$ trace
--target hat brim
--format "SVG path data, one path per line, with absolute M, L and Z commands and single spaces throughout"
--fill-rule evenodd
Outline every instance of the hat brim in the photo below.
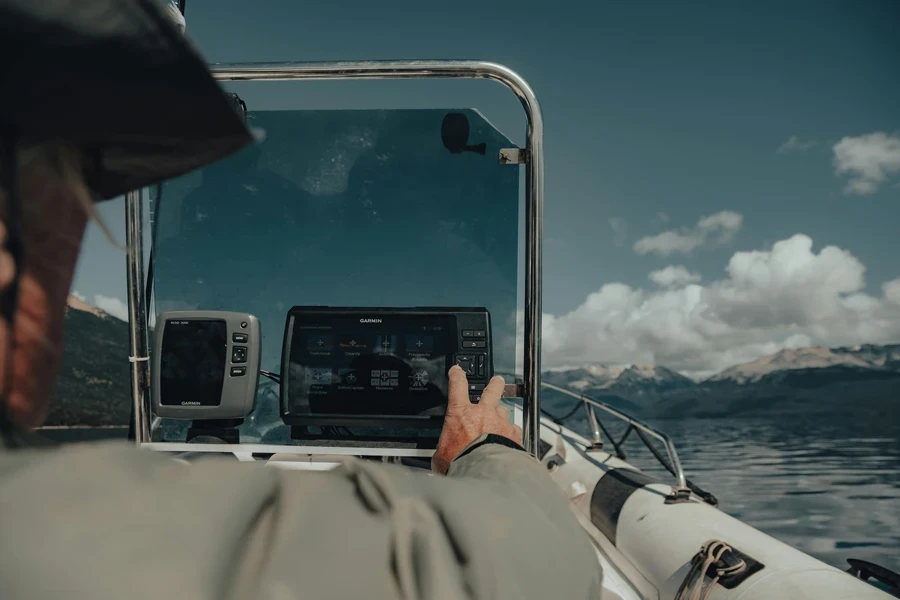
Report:
M 198 54 L 152 0 L 0 0 L 0 128 L 27 142 L 59 140 L 77 145 L 85 151 L 85 180 L 99 199 L 109 198 L 183 174 L 219 160 L 252 142 L 251 134 Z

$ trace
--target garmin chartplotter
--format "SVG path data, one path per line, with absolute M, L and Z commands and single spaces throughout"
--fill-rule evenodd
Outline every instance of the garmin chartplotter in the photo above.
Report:
M 154 413 L 161 417 L 180 419 L 205 420 L 242 419 L 254 410 L 259 373 L 261 335 L 259 320 L 251 314 L 219 311 L 185 311 L 162 313 L 157 321 L 155 351 L 153 355 L 152 386 Z
M 289 426 L 399 426 L 425 429 L 441 427 L 447 403 L 448 370 L 457 363 L 467 372 L 470 398 L 476 402 L 493 373 L 490 318 L 486 308 L 368 308 L 294 307 L 289 311 L 285 331 L 281 374 L 281 412 L 283 421 Z

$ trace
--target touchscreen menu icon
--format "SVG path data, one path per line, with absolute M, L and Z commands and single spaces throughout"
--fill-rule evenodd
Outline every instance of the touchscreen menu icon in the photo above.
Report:
M 397 336 L 393 335 L 377 335 L 375 342 L 375 350 L 381 354 L 396 354 Z
M 311 386 L 318 385 L 331 385 L 332 381 L 332 372 L 330 368 L 307 368 L 306 370 L 305 377 L 306 383 Z
M 371 386 L 388 387 L 394 387 L 399 385 L 399 370 L 371 370 Z
M 370 344 L 370 340 L 368 336 L 348 335 L 340 335 L 338 344 L 340 348 L 349 354 L 356 353 L 360 353 L 368 351 Z
M 406 351 L 409 353 L 422 353 L 424 354 L 433 352 L 433 336 L 429 335 L 406 335 Z
M 341 385 L 352 386 L 356 386 L 363 385 L 362 377 L 358 374 L 357 370 L 352 368 L 342 368 L 338 370 L 338 377 Z
M 307 337 L 307 350 L 312 351 L 330 351 L 333 346 L 333 335 L 313 334 L 309 334 Z
M 429 376 L 427 370 L 421 369 L 410 374 L 410 388 L 422 388 L 427 387 L 429 380 Z

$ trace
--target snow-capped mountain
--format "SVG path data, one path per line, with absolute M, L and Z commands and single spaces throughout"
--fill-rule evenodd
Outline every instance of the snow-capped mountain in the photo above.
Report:
M 110 315 L 98 307 L 88 304 L 86 301 L 79 297 L 74 295 L 69 295 L 67 299 L 67 315 L 70 308 L 71 309 L 92 314 L 102 319 L 106 319 L 110 317 Z
M 676 372 L 662 366 L 646 365 L 632 365 L 619 367 L 600 365 L 589 365 L 581 368 L 561 371 L 550 371 L 544 374 L 544 378 L 549 382 L 563 385 L 589 395 L 620 396 L 638 405 L 649 405 L 657 401 L 662 393 L 694 386 L 694 381 Z
M 832 348 L 818 347 L 784 350 L 751 362 L 731 367 L 699 383 L 662 366 L 639 365 L 626 367 L 596 365 L 575 369 L 548 372 L 544 374 L 545 381 L 572 388 L 623 409 L 647 416 L 677 417 L 682 416 L 734 416 L 801 412 L 805 414 L 857 411 L 900 414 L 900 344 L 887 346 L 865 345 Z M 563 403 L 559 395 L 544 392 L 550 406 Z
M 879 346 L 873 345 L 857 345 L 859 346 L 830 348 L 818 346 L 797 349 L 783 350 L 775 354 L 761 358 L 755 361 L 731 367 L 711 377 L 707 382 L 728 381 L 740 384 L 754 383 L 774 373 L 785 371 L 836 368 L 863 369 L 900 371 L 900 345 Z

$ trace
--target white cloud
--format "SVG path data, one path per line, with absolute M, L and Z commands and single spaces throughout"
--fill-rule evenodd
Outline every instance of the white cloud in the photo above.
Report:
M 900 172 L 900 134 L 889 135 L 881 131 L 855 137 L 845 137 L 833 146 L 835 173 L 839 175 L 851 175 L 844 191 L 849 194 L 867 195 L 875 192 L 880 185 L 894 172 Z
M 613 244 L 618 247 L 623 246 L 627 238 L 627 231 L 628 233 L 627 223 L 623 218 L 614 217 L 609 219 L 609 225 L 613 232 Z
M 662 269 L 651 272 L 648 276 L 649 279 L 661 287 L 683 286 L 689 283 L 699 282 L 701 278 L 700 274 L 692 273 L 685 267 L 681 265 L 671 265 Z
M 801 141 L 797 136 L 793 135 L 775 151 L 780 154 L 792 151 L 802 151 L 810 149 L 816 145 L 816 140 Z
M 671 287 L 649 291 L 611 282 L 588 296 L 583 305 L 562 316 L 545 315 L 543 324 L 544 364 L 549 367 L 600 362 L 609 364 L 658 363 L 696 377 L 705 376 L 735 364 L 750 361 L 787 347 L 900 342 L 900 278 L 885 284 L 880 298 L 864 293 L 865 266 L 848 251 L 830 245 L 816 251 L 809 236 L 797 234 L 765 250 L 736 252 L 728 262 L 725 278 L 703 285 L 673 276 Z M 681 273 L 676 266 L 669 273 Z
M 654 252 L 662 256 L 668 256 L 675 253 L 689 254 L 699 247 L 706 245 L 720 245 L 729 243 L 742 226 L 743 216 L 738 213 L 727 210 L 701 218 L 693 228 L 682 228 L 678 230 L 669 230 L 654 236 L 649 236 L 642 238 L 635 243 L 633 248 L 636 253 L 642 255 Z
M 110 315 L 121 320 L 128 321 L 128 312 L 127 305 L 121 300 L 117 298 L 100 295 L 95 295 L 93 305 Z
M 73 290 L 70 295 L 73 296 L 84 303 L 86 300 L 84 296 L 77 291 Z

